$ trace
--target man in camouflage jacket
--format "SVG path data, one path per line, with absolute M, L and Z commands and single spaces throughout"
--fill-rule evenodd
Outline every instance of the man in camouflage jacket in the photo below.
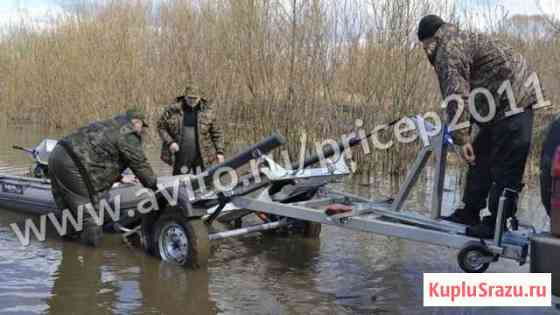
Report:
M 222 163 L 224 159 L 224 134 L 216 119 L 216 114 L 214 108 L 197 87 L 190 85 L 185 90 L 184 96 L 177 97 L 177 102 L 166 107 L 157 124 L 158 131 L 162 140 L 161 159 L 167 164 L 173 166 L 173 175 L 199 172 L 215 163 Z
M 533 107 L 537 102 L 536 89 L 530 85 L 532 80 L 537 77 L 523 56 L 501 41 L 485 34 L 459 31 L 456 26 L 445 23 L 439 16 L 429 15 L 421 20 L 418 31 L 418 36 L 437 74 L 446 112 L 446 120 L 452 134 L 454 143 L 462 146 L 463 155 L 470 164 L 463 198 L 464 208 L 458 209 L 450 216 L 444 219 L 472 226 L 467 230 L 470 235 L 482 237 L 492 237 L 497 215 L 499 198 L 507 188 L 519 192 L 522 188 L 522 178 L 530 148 L 533 120 Z M 506 218 L 514 215 L 516 210 L 514 202 L 506 209 Z M 480 222 L 480 211 L 488 206 L 491 214 Z M 470 128 L 462 126 L 463 123 L 470 123 Z M 471 99 L 474 106 L 468 107 Z
M 49 158 L 49 175 L 52 187 L 52 194 L 59 209 L 63 210 L 68 209 L 76 216 L 79 207 L 90 203 L 96 208 L 103 197 L 112 187 L 114 183 L 121 181 L 130 183 L 136 180 L 132 177 L 124 177 L 120 174 L 126 169 L 130 168 L 142 185 L 153 190 L 157 190 L 157 178 L 146 157 L 142 147 L 142 137 L 143 129 L 146 125 L 144 121 L 144 114 L 136 110 L 131 110 L 126 114 L 117 116 L 111 119 L 92 123 L 88 126 L 81 128 L 59 141 Z M 86 218 L 81 235 L 82 241 L 90 245 L 95 245 L 99 242 L 102 235 L 100 226 Z

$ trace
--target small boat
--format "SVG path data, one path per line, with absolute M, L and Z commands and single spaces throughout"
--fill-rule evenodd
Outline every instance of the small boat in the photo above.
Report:
M 19 146 L 13 146 L 14 149 L 24 151 L 34 160 L 27 175 L 22 176 L 10 174 L 3 174 L 0 170 L 0 209 L 11 210 L 19 213 L 36 216 L 46 215 L 52 213 L 59 217 L 63 211 L 57 207 L 52 194 L 50 181 L 48 177 L 48 158 L 58 141 L 50 139 L 46 139 L 33 148 L 26 148 Z M 105 229 L 123 232 L 122 227 L 129 228 L 138 225 L 141 217 L 139 207 L 147 196 L 139 193 L 145 189 L 141 184 L 128 184 L 116 183 L 104 198 L 115 211 L 115 199 L 119 199 L 119 219 L 115 220 L 105 212 Z M 285 202 L 291 202 L 308 195 L 308 191 L 315 191 L 325 183 L 321 183 L 314 185 L 302 187 L 296 185 L 290 193 L 281 192 Z M 182 178 L 175 176 L 160 176 L 157 183 L 166 187 L 171 187 Z M 224 214 L 239 209 L 228 203 L 219 213 Z M 204 214 L 211 215 L 216 211 L 219 205 L 211 205 L 204 210 Z M 235 217 L 240 218 L 252 212 L 235 214 Z M 128 174 L 128 170 L 123 173 Z
M 63 213 L 57 206 L 52 195 L 50 181 L 47 179 L 42 179 L 23 176 L 4 175 L 0 175 L 0 209 L 10 210 L 25 214 L 34 215 L 45 215 L 53 212 L 57 216 Z M 116 196 L 119 196 L 120 204 L 119 212 L 120 216 L 118 222 L 122 226 L 128 226 L 133 225 L 139 219 L 137 207 L 143 197 L 137 195 L 138 192 L 144 189 L 142 185 L 128 184 L 118 184 L 109 192 L 107 200 L 112 209 L 115 209 L 114 202 Z M 106 221 L 106 227 L 111 229 L 113 220 Z M 106 219 L 111 217 L 104 213 Z
M 21 213 L 33 215 L 45 215 L 51 213 L 58 215 L 62 214 L 62 210 L 57 207 L 52 194 L 50 181 L 48 178 L 48 159 L 50 154 L 56 145 L 57 141 L 50 139 L 46 139 L 33 148 L 26 148 L 19 146 L 13 146 L 14 149 L 22 151 L 26 153 L 33 159 L 33 163 L 27 175 L 21 176 L 0 173 L 0 209 L 12 210 Z M 120 203 L 120 218 L 118 221 L 122 226 L 126 226 L 130 225 L 138 220 L 137 206 L 142 197 L 137 197 L 138 192 L 144 188 L 140 185 L 130 184 L 123 184 L 117 183 L 107 196 L 107 200 L 113 208 L 115 196 L 119 196 Z M 166 183 L 173 179 L 169 177 L 160 177 L 160 183 Z M 112 221 L 105 224 L 108 227 L 112 226 Z
M 14 144 L 13 149 L 23 151 L 33 159 L 33 163 L 27 175 L 25 176 L 16 176 L 7 173 L 5 174 L 0 173 L 0 208 L 10 210 L 32 214 L 40 215 L 59 211 L 55 203 L 52 195 L 50 182 L 48 179 L 48 159 L 50 154 L 56 145 L 57 141 L 50 139 L 46 139 L 33 148 L 26 148 Z

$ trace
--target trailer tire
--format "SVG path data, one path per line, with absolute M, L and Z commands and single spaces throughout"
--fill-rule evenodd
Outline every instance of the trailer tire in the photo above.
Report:
M 147 254 L 151 256 L 158 256 L 157 251 L 157 244 L 154 238 L 154 227 L 159 215 L 154 214 L 149 214 L 142 217 L 141 226 L 141 242 L 142 246 Z
M 484 257 L 489 257 L 493 255 L 484 244 L 476 242 L 470 242 L 463 248 L 461 250 L 458 255 L 458 262 L 459 266 L 464 272 L 469 273 L 484 273 L 490 267 L 490 262 L 479 262 L 478 260 Z
M 206 267 L 210 252 L 210 246 L 207 227 L 204 223 L 201 218 L 194 218 L 188 219 L 176 212 L 162 214 L 156 222 L 153 231 L 153 239 L 152 243 L 157 254 L 162 260 L 177 265 L 196 269 Z

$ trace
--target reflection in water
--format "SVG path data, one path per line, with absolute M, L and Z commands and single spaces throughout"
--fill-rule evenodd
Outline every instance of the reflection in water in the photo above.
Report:
M 47 303 L 49 307 L 48 312 L 51 314 L 61 314 L 84 313 L 88 314 L 99 313 L 107 313 L 110 309 L 111 305 L 103 305 L 102 301 L 110 300 L 114 300 L 114 288 L 110 281 L 105 288 L 101 275 L 101 271 L 103 264 L 103 258 L 104 252 L 100 250 L 96 250 L 69 242 L 64 242 L 62 249 L 62 257 L 58 269 L 53 275 L 54 280 L 54 285 L 51 292 L 51 296 Z
M 193 270 L 185 270 L 181 268 L 163 263 L 157 261 L 157 267 L 145 270 L 141 276 L 140 287 L 140 291 L 142 299 L 142 313 L 167 314 L 187 313 L 188 314 L 217 314 L 216 304 L 210 299 L 209 288 L 209 273 L 207 269 Z
M 94 249 L 71 242 L 64 242 L 62 249 L 62 257 L 58 269 L 52 276 L 55 280 L 51 291 L 51 295 L 47 302 L 49 314 L 109 314 L 113 313 L 128 314 L 174 314 L 181 312 L 200 314 L 215 314 L 216 312 L 210 299 L 208 288 L 209 276 L 207 270 L 187 271 L 178 267 L 161 263 L 158 259 L 148 257 L 136 249 L 118 248 L 122 246 L 118 237 L 112 237 L 103 243 L 103 247 Z
M 460 272 L 456 262 L 456 251 L 371 234 L 354 232 L 333 227 L 324 227 L 320 241 L 311 241 L 290 237 L 251 237 L 222 241 L 214 244 L 208 270 L 191 271 L 161 263 L 157 258 L 146 256 L 141 250 L 124 247 L 118 235 L 107 235 L 100 248 L 95 249 L 53 238 L 44 243 L 34 242 L 27 248 L 20 247 L 8 224 L 25 219 L 23 215 L 0 210 L 0 314 L 280 314 L 504 314 L 552 314 L 551 309 L 422 309 L 422 272 Z M 46 133 L 37 129 L 5 129 L 0 128 L 0 161 L 26 167 L 30 161 L 22 158 L 21 153 L 10 150 L 12 144 L 31 146 L 38 143 Z M 534 191 L 526 191 L 522 208 L 532 210 L 520 212 L 521 221 L 534 223 L 541 229 L 548 221 Z M 528 272 L 528 265 L 520 268 L 512 261 L 502 261 L 490 267 L 490 272 Z M 431 198 L 428 188 L 421 186 L 413 192 L 412 204 L 424 209 Z M 449 189 L 444 197 L 445 208 L 449 213 L 460 198 L 460 194 Z M 371 187 L 347 186 L 340 187 L 371 198 L 379 194 Z M 453 187 L 454 175 L 451 171 L 445 187 Z M 155 147 L 151 159 L 158 160 Z
M 44 312 L 47 307 L 42 301 L 50 296 L 50 289 L 53 283 L 49 276 L 56 270 L 60 258 L 59 243 L 50 241 L 45 243 L 33 242 L 26 248 L 20 246 L 6 223 L 16 221 L 20 216 L 5 211 L 0 211 L 0 314 L 23 314 Z

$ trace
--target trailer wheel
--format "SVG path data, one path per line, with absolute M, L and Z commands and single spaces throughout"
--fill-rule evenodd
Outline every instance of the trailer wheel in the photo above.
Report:
M 152 256 L 158 256 L 157 251 L 157 244 L 154 238 L 154 228 L 158 218 L 158 215 L 154 214 L 149 214 L 142 217 L 141 226 L 141 243 L 146 253 Z
M 484 273 L 488 269 L 490 265 L 490 261 L 494 260 L 494 255 L 490 252 L 486 246 L 480 243 L 476 242 L 470 242 L 459 252 L 458 257 L 458 263 L 460 267 L 464 272 L 469 273 Z
M 200 218 L 191 219 L 187 219 L 175 213 L 161 215 L 154 226 L 153 240 L 155 241 L 154 247 L 158 255 L 162 260 L 176 265 L 188 267 L 195 269 L 206 266 L 208 260 L 210 249 L 208 233 L 208 229 L 204 223 Z

